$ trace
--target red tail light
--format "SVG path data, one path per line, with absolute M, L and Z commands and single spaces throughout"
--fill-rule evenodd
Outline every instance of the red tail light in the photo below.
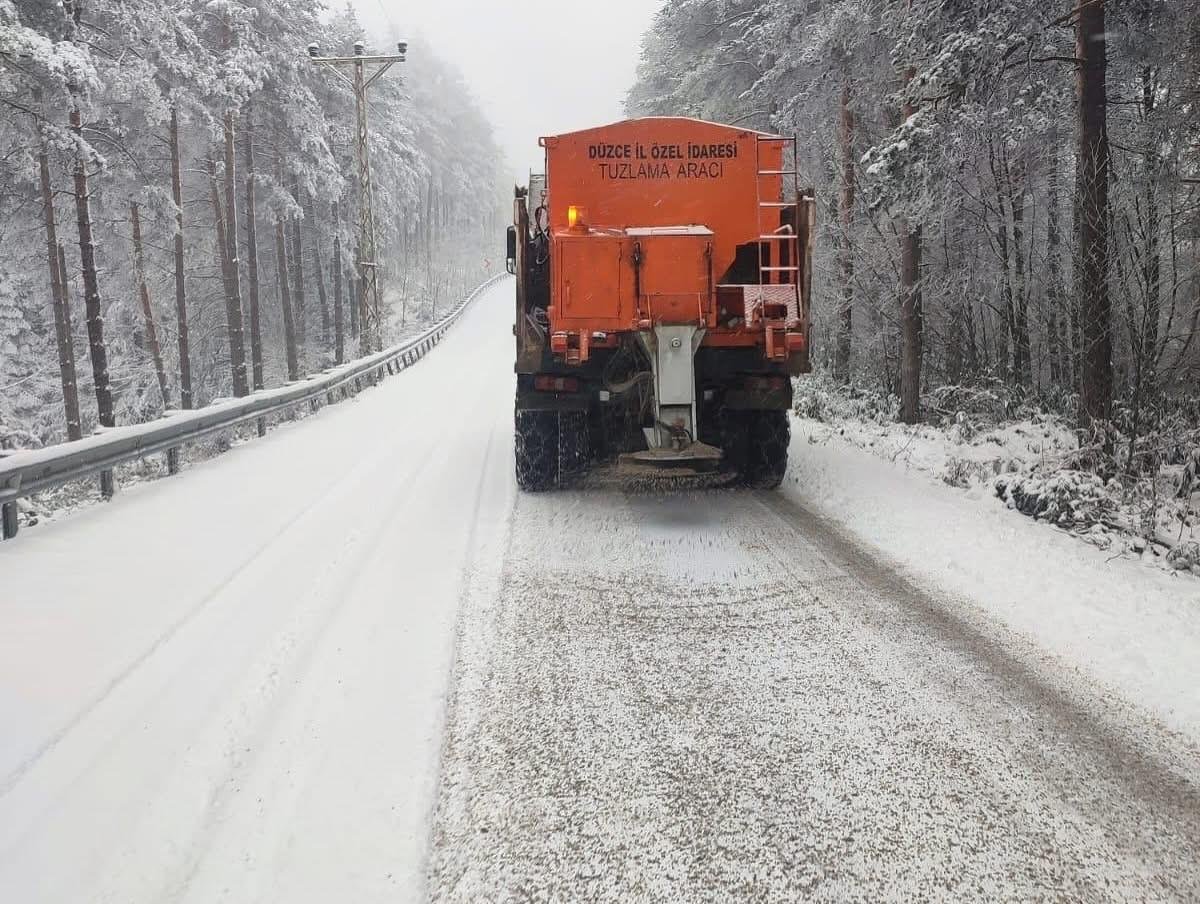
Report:
M 569 376 L 537 375 L 534 379 L 534 387 L 536 391 L 551 392 L 577 392 L 579 388 L 578 378 Z

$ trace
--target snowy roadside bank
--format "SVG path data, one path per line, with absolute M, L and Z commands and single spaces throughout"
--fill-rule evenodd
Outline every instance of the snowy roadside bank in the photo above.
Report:
M 1094 548 L 1069 535 L 1003 507 L 986 483 L 963 490 L 859 448 L 840 436 L 836 427 L 794 418 L 790 468 L 783 490 L 811 511 L 835 519 L 850 535 L 872 546 L 916 581 L 972 602 L 987 614 L 1136 704 L 1147 708 L 1172 728 L 1200 740 L 1200 581 Z

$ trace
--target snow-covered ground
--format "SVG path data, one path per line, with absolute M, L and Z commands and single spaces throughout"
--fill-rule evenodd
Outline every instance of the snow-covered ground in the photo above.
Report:
M 974 481 L 964 490 L 944 482 L 945 469 L 960 460 L 979 462 L 981 474 L 992 471 L 992 460 L 1006 461 L 1070 447 L 1072 436 L 1052 426 L 1025 425 L 996 430 L 996 441 L 949 447 L 943 434 L 826 425 L 800 418 L 793 422 L 792 466 L 784 492 L 870 546 L 919 582 L 945 592 L 1022 634 L 1100 684 L 1115 689 L 1130 700 L 1150 707 L 1169 724 L 1200 741 L 1200 581 L 1109 550 L 1104 551 L 1011 510 L 996 499 L 988 481 Z
M 989 391 L 946 387 L 926 400 L 941 423 L 901 424 L 894 398 L 859 388 L 839 388 L 823 375 L 798 380 L 796 414 L 829 428 L 810 425 L 823 437 L 832 436 L 907 470 L 923 472 L 938 483 L 969 489 L 984 487 L 1010 507 L 1062 529 L 1111 554 L 1134 558 L 1200 578 L 1200 486 L 1195 477 L 1200 455 L 1185 420 L 1142 437 L 1136 446 L 1134 474 L 1129 474 L 1129 438 L 1118 434 L 1115 424 L 1104 425 L 1104 434 L 1086 434 L 1087 444 L 1081 449 L 1079 433 L 1056 414 L 1023 407 L 1012 417 L 1006 412 L 1012 401 Z
M 1047 418 L 1041 420 L 1014 422 L 976 433 L 957 424 L 944 429 L 927 425 L 907 426 L 894 423 L 884 424 L 856 419 L 838 420 L 829 427 L 828 434 L 904 468 L 925 472 L 940 482 L 965 487 L 986 482 L 1010 468 L 1025 467 L 1054 460 L 1078 447 L 1076 436 L 1057 419 Z
M 434 353 L 398 378 L 220 457 L 27 531 L 0 550 L 0 901 L 31 902 L 794 899 L 798 897 L 1103 898 L 1200 896 L 1200 610 L 1193 581 L 1106 555 L 986 499 L 798 422 L 784 491 L 646 495 L 616 490 L 517 496 L 512 479 L 511 283 L 504 281 L 482 296 Z

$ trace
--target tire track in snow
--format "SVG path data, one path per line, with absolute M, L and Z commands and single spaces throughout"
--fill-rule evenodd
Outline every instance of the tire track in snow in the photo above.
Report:
M 367 636 L 405 656 L 403 645 L 390 645 L 407 603 L 422 604 L 400 585 L 390 594 L 374 592 L 380 578 L 395 571 L 385 565 L 391 558 L 382 550 L 364 557 L 356 582 L 344 591 L 348 600 L 334 623 L 322 631 L 322 643 L 273 717 L 274 724 L 253 747 L 264 754 L 240 767 L 226 813 L 212 819 L 212 829 L 188 847 L 198 855 L 184 885 L 170 889 L 178 900 L 207 902 L 221 897 L 228 886 L 238 889 L 233 899 L 328 900 L 327 885 L 343 870 L 359 898 L 406 897 L 412 888 L 407 857 L 390 859 L 382 853 L 403 842 L 404 821 L 391 818 L 400 784 L 426 818 L 434 796 L 432 774 L 427 797 L 419 789 L 424 780 L 408 773 L 415 763 L 388 761 L 386 771 L 366 768 L 366 762 L 391 758 L 366 754 L 369 749 L 401 755 L 390 733 L 367 724 L 397 718 L 389 704 L 404 691 L 379 685 L 393 674 L 363 644 Z M 354 830 L 366 839 L 345 859 L 334 853 L 342 836 L 328 838 L 319 856 L 341 859 L 310 884 L 289 865 L 314 844 L 307 830 L 319 797 L 338 796 L 340 785 L 326 780 L 334 772 L 350 794 L 356 793 L 345 773 L 348 768 L 358 768 L 378 805 L 355 821 Z M 444 474 L 417 475 L 405 482 L 416 492 L 446 486 L 445 476 L 481 471 L 473 493 L 455 501 L 451 518 L 472 515 L 461 535 L 469 537 L 479 529 L 480 490 L 491 478 L 486 438 L 478 449 L 455 448 L 449 457 L 437 459 Z M 437 569 L 454 601 L 460 598 L 474 552 L 472 542 L 440 544 L 450 550 Z M 445 697 L 425 714 L 435 725 L 418 721 L 400 726 L 400 731 L 419 735 L 430 729 L 440 737 Z M 374 531 L 377 545 L 392 545 L 407 534 L 398 515 Z M 468 423 L 487 422 L 480 414 L 495 406 L 486 396 L 460 411 Z M 390 509 L 424 512 L 435 492 L 431 496 L 392 502 Z M 455 607 L 447 605 L 446 662 L 451 656 Z M 362 800 L 338 797 L 339 804 L 353 814 L 362 807 Z M 412 874 L 418 882 L 421 874 L 419 855 Z M 330 820 L 324 820 L 324 831 L 331 831 Z M 436 764 L 436 746 L 429 757 Z
M 366 535 L 366 543 L 349 557 L 339 557 L 329 562 L 321 579 L 311 590 L 307 604 L 294 613 L 289 625 L 275 641 L 269 657 L 255 667 L 256 676 L 246 682 L 252 690 L 238 694 L 243 703 L 221 732 L 229 739 L 224 755 L 227 768 L 215 783 L 200 824 L 184 847 L 189 858 L 178 879 L 165 881 L 163 899 L 175 900 L 185 894 L 209 852 L 212 837 L 224 820 L 240 778 L 254 769 L 265 738 L 269 736 L 283 713 L 279 697 L 287 692 L 285 675 L 293 688 L 297 682 L 295 676 L 307 670 L 316 650 L 334 621 L 344 616 L 346 606 L 354 597 L 354 591 L 362 580 L 361 566 L 377 555 L 389 528 L 404 516 L 401 503 L 413 493 L 413 483 L 421 479 L 432 462 L 436 444 L 431 443 L 412 475 L 412 482 L 404 484 L 377 510 L 385 516 L 354 530 L 353 547 Z M 343 543 L 343 553 L 352 547 Z M 136 857 L 145 851 L 135 851 Z
M 1096 699 L 1096 688 L 1082 686 L 1072 670 L 980 613 L 965 601 L 948 601 L 914 583 L 859 544 L 835 524 L 807 510 L 793 500 L 778 494 L 760 493 L 756 501 L 787 531 L 794 531 L 851 572 L 857 580 L 877 594 L 895 602 L 911 613 L 910 632 L 931 637 L 940 647 L 959 651 L 974 664 L 990 672 L 1016 706 L 1036 712 L 1044 725 L 1056 735 L 1071 738 L 1074 746 L 1098 764 L 1099 770 L 1123 784 L 1126 793 L 1184 825 L 1200 816 L 1200 752 L 1193 743 L 1108 693 Z M 1053 769 L 1054 763 L 1041 761 L 1040 768 Z M 795 572 L 784 559 L 779 565 Z
M 312 901 L 321 883 L 302 884 L 311 875 L 336 882 L 341 870 L 372 870 L 409 846 L 408 838 L 333 830 L 349 809 L 371 801 L 340 798 L 339 762 L 372 760 L 348 753 L 332 728 L 360 728 L 397 710 L 419 712 L 421 701 L 361 683 L 373 675 L 358 661 L 373 655 L 372 667 L 438 694 L 441 644 L 450 657 L 457 582 L 443 589 L 439 576 L 461 579 L 461 562 L 443 572 L 442 559 L 467 530 L 442 544 L 437 533 L 470 512 L 458 509 L 456 466 L 473 472 L 487 444 L 476 445 L 471 419 L 511 404 L 511 381 L 492 378 L 510 370 L 510 310 L 482 299 L 446 341 L 472 359 L 471 379 L 462 379 L 461 357 L 443 350 L 414 372 L 320 418 L 250 447 L 194 469 L 179 484 L 150 487 L 95 518 L 66 519 L 29 547 L 31 564 L 61 558 L 68 538 L 99 531 L 108 542 L 154 530 L 153 516 L 170 519 L 163 535 L 186 523 L 190 527 L 163 562 L 200 568 L 204 582 L 195 601 L 186 585 L 161 587 L 177 603 L 158 619 L 154 605 L 125 606 L 126 581 L 96 581 L 95 612 L 109 605 L 125 611 L 117 626 L 141 643 L 115 643 L 55 689 L 63 702 L 86 701 L 70 711 L 72 726 L 60 734 L 0 798 L 0 833 L 16 843 L 0 843 L 0 898 L 7 900 L 156 900 L 202 888 L 196 900 L 270 898 Z M 219 542 L 229 534 L 203 524 L 214 497 L 229 481 L 262 479 L 231 508 L 256 523 L 232 534 L 257 538 L 251 563 L 242 543 Z M 419 597 L 387 592 L 400 545 L 435 553 L 413 566 L 431 571 Z M 417 776 L 429 767 L 401 730 L 402 761 L 394 769 L 373 759 L 369 772 L 395 791 L 397 769 Z M 74 581 L 56 581 L 58 605 L 38 638 L 69 632 Z M 268 851 L 286 872 L 254 874 L 250 855 Z M 359 860 L 304 855 L 315 844 L 355 852 Z M 400 642 L 400 660 L 380 660 L 379 637 Z M 257 819 L 262 806 L 267 814 L 295 812 L 296 824 Z M 432 415 L 453 410 L 453 422 L 431 429 Z M 444 606 L 450 621 L 445 630 L 427 611 Z M 167 570 L 160 566 L 129 582 L 138 587 Z M 331 798 L 335 808 L 316 811 L 309 797 Z M 291 511 L 290 477 L 307 477 L 293 486 L 301 512 Z M 422 520 L 403 526 L 418 497 Z M 234 549 L 237 558 L 213 558 L 212 549 Z M 392 794 L 393 813 L 410 805 Z M 246 796 L 256 790 L 271 795 L 257 801 Z M 338 708 L 344 695 L 351 720 Z M 96 673 L 114 665 L 114 677 Z M 415 815 L 429 807 L 427 794 Z
M 293 532 L 300 528 L 314 511 L 322 507 L 326 501 L 348 487 L 362 483 L 368 477 L 373 476 L 372 468 L 389 456 L 384 453 L 380 453 L 366 463 L 356 462 L 355 468 L 343 475 L 282 524 L 281 530 L 256 547 L 240 561 L 224 580 L 207 593 L 166 628 L 144 651 L 125 666 L 67 722 L 50 736 L 28 757 L 22 761 L 0 781 L 0 803 L 31 769 L 100 706 L 152 657 L 159 653 L 174 637 L 250 570 L 261 566 L 263 557 L 269 550 L 286 544 Z

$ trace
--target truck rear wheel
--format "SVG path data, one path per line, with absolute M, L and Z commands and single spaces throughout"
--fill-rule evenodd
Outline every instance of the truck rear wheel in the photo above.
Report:
M 516 477 L 519 488 L 524 491 L 537 492 L 551 489 L 557 484 L 559 468 L 559 444 L 558 413 L 553 411 L 517 411 L 515 415 L 515 438 Z
M 589 445 L 589 427 L 587 411 L 561 411 L 558 415 L 557 463 L 558 480 L 560 484 L 583 473 L 587 466 Z
M 749 442 L 749 424 L 748 419 L 750 413 L 721 406 L 716 417 L 718 433 L 718 445 L 723 450 L 724 465 L 727 470 L 735 472 L 744 479 L 748 462 Z
M 790 425 L 786 411 L 765 410 L 746 412 L 748 423 L 748 442 L 746 450 L 746 464 L 742 473 L 745 484 L 756 489 L 775 489 L 781 484 L 787 468 L 788 450 L 790 442 Z

